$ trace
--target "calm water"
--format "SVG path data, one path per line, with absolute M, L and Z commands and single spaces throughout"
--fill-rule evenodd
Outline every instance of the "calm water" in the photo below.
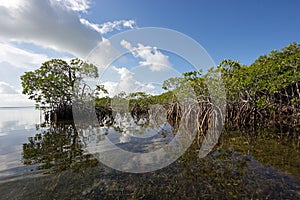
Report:
M 214 150 L 206 158 L 198 159 L 197 145 L 192 145 L 190 149 L 174 163 L 162 169 L 150 173 L 134 174 L 121 172 L 110 168 L 100 163 L 90 153 L 94 151 L 88 148 L 94 148 L 108 137 L 110 141 L 126 151 L 141 152 L 154 151 L 172 140 L 174 136 L 169 131 L 170 127 L 163 123 L 159 125 L 164 131 L 138 126 L 135 138 L 130 135 L 132 131 L 125 130 L 121 126 L 130 127 L 135 125 L 129 120 L 120 121 L 118 128 L 103 128 L 87 131 L 75 130 L 72 124 L 62 124 L 53 126 L 49 128 L 37 129 L 37 125 L 41 123 L 40 112 L 30 108 L 9 108 L 0 110 L 0 199 L 199 199 L 300 199 L 300 168 L 299 139 L 293 139 L 280 142 L 266 135 L 260 136 L 251 142 L 244 136 L 239 133 L 231 133 L 223 134 Z
M 40 112 L 32 108 L 0 108 L 0 170 L 0 179 L 9 176 L 15 175 L 26 172 L 28 170 L 24 166 L 22 160 L 22 144 L 28 142 L 28 137 L 33 136 L 36 132 L 36 125 L 40 123 Z

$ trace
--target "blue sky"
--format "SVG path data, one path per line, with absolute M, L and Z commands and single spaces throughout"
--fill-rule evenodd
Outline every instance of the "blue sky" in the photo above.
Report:
M 294 0 L 231 0 L 226 1 L 216 0 L 193 0 L 185 1 L 173 0 L 153 1 L 145 0 L 28 0 L 0 0 L 0 46 L 1 50 L 0 55 L 0 106 L 29 105 L 33 103 L 25 101 L 26 97 L 22 96 L 19 76 L 26 71 L 38 68 L 42 62 L 52 58 L 58 58 L 69 59 L 73 57 L 83 57 L 100 42 L 109 38 L 115 34 L 126 30 L 147 27 L 160 27 L 175 30 L 187 35 L 204 47 L 216 64 L 225 58 L 237 60 L 244 64 L 249 65 L 259 56 L 267 53 L 274 49 L 279 49 L 293 42 L 300 43 L 300 1 Z M 172 59 L 168 53 L 152 49 L 152 53 L 144 50 L 130 55 L 139 61 L 136 63 L 146 63 L 161 60 L 165 65 L 176 66 L 176 63 L 168 63 Z M 146 86 L 140 82 L 133 82 L 133 73 L 121 66 L 113 66 L 111 75 L 119 78 L 121 82 L 125 80 L 141 87 Z M 112 89 L 119 83 L 112 81 L 106 85 Z M 128 50 L 133 50 L 136 46 L 132 45 Z M 152 85 L 148 85 L 150 90 Z
M 124 0 L 122 1 L 114 0 L 108 1 L 97 1 L 88 13 L 86 18 L 94 22 L 102 23 L 107 21 L 123 19 L 134 19 L 139 27 L 163 27 L 173 29 L 183 33 L 193 38 L 203 46 L 217 63 L 225 58 L 230 58 L 238 60 L 242 63 L 246 64 L 250 64 L 260 55 L 267 53 L 271 50 L 275 49 L 279 49 L 294 41 L 299 43 L 300 37 L 300 1 L 294 0 L 229 0 L 225 1 L 217 0 L 196 0 L 182 1 L 178 0 L 172 1 L 156 1 Z

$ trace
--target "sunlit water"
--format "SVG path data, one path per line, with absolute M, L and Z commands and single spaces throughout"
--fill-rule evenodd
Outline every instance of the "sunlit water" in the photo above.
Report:
M 171 141 L 174 135 L 164 133 L 160 130 L 147 127 L 135 127 L 136 134 L 123 128 L 135 126 L 132 122 L 119 122 L 122 131 L 114 128 L 101 128 L 93 132 L 84 130 L 77 135 L 69 127 L 67 132 L 43 132 L 35 127 L 42 122 L 40 112 L 31 108 L 1 108 L 0 115 L 0 199 L 148 199 L 230 199 L 234 198 L 241 199 L 267 199 L 300 199 L 300 181 L 299 148 L 295 142 L 289 141 L 285 144 L 281 144 L 272 139 L 259 138 L 251 144 L 238 134 L 229 135 L 220 139 L 220 144 L 205 158 L 199 159 L 196 153 L 188 152 L 177 161 L 169 166 L 155 172 L 139 174 L 126 173 L 111 169 L 92 159 L 92 161 L 88 161 L 83 157 L 94 151 L 87 148 L 97 146 L 97 143 L 107 138 L 118 147 L 126 151 L 139 152 L 153 151 Z M 37 138 L 37 141 L 44 141 L 45 148 L 32 154 L 29 150 L 29 158 L 36 163 L 24 165 L 23 150 L 23 144 L 29 144 L 29 137 Z M 171 128 L 166 124 L 159 125 L 167 132 Z M 40 164 L 52 163 L 55 157 L 56 163 L 49 167 Z M 68 143 L 74 142 L 81 145 L 75 147 Z M 36 166 L 43 166 L 47 169 L 41 170 Z M 35 160 L 43 156 L 43 161 Z M 78 162 L 78 157 L 84 158 Z M 60 152 L 61 147 L 65 148 Z
M 22 144 L 28 142 L 28 137 L 33 136 L 36 132 L 36 125 L 40 123 L 40 111 L 33 109 L 35 108 L 0 108 L 0 179 L 5 177 L 24 173 L 31 169 L 25 169 L 22 160 Z

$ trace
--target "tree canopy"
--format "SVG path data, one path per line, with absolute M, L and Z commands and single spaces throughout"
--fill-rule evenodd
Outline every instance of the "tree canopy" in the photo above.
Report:
M 203 102 L 203 100 L 208 100 L 211 95 L 211 89 L 218 90 L 218 85 L 212 88 L 211 81 L 208 81 L 211 76 L 220 72 L 222 80 L 224 84 L 226 92 L 226 97 L 227 111 L 225 124 L 227 127 L 244 128 L 250 131 L 249 126 L 254 127 L 276 127 L 285 132 L 291 128 L 295 131 L 295 124 L 300 123 L 299 118 L 300 106 L 300 45 L 295 42 L 279 50 L 273 50 L 268 54 L 261 56 L 249 66 L 240 64 L 238 61 L 228 60 L 224 60 L 219 64 L 217 68 L 213 68 L 208 70 L 207 74 L 202 75 L 200 71 L 195 71 L 183 73 L 181 77 L 171 78 L 165 81 L 162 88 L 171 91 L 175 93 L 184 87 L 184 83 L 188 83 L 193 89 L 199 102 Z M 214 91 L 216 96 L 223 91 Z M 209 86 L 211 88 L 209 93 L 208 91 Z
M 98 71 L 96 66 L 87 63 L 77 58 L 72 60 L 68 63 L 61 59 L 52 59 L 43 63 L 40 68 L 33 71 L 27 72 L 21 77 L 23 90 L 23 94 L 29 95 L 29 99 L 36 100 L 36 106 L 40 108 L 47 108 L 54 109 L 63 108 L 72 104 L 72 95 L 75 93 L 79 94 L 80 92 L 83 93 L 84 88 L 80 88 L 75 85 L 76 81 L 81 81 L 85 77 L 90 77 L 94 78 L 98 77 Z M 97 88 L 101 90 L 101 86 Z

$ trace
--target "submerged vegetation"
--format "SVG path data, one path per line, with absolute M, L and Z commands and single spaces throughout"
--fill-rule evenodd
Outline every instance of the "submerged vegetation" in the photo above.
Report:
M 46 114 L 50 120 L 50 124 L 47 128 L 43 127 L 35 137 L 29 138 L 29 142 L 23 145 L 24 164 L 37 164 L 39 168 L 59 172 L 59 176 L 49 175 L 50 179 L 39 178 L 36 183 L 43 183 L 47 185 L 39 195 L 42 199 L 46 193 L 60 190 L 63 199 L 66 194 L 58 187 L 58 183 L 67 188 L 72 188 L 69 192 L 79 199 L 92 199 L 96 198 L 109 199 L 113 198 L 136 199 L 154 199 L 159 195 L 162 199 L 175 197 L 179 199 L 198 198 L 266 198 L 300 198 L 299 174 L 300 162 L 300 44 L 293 43 L 279 51 L 275 50 L 268 54 L 260 57 L 252 64 L 247 66 L 231 60 L 224 60 L 220 64 L 203 75 L 201 71 L 184 72 L 181 77 L 170 78 L 163 83 L 163 88 L 166 92 L 159 95 L 151 95 L 141 92 L 126 94 L 124 91 L 113 97 L 105 96 L 100 97 L 98 93 L 107 94 L 105 88 L 101 85 L 91 92 L 84 86 L 75 85 L 76 81 L 84 80 L 84 77 L 98 77 L 97 68 L 78 59 L 72 60 L 70 64 L 60 60 L 52 60 L 44 63 L 41 68 L 33 72 L 28 72 L 22 77 L 23 93 L 30 95 L 30 99 L 35 100 L 40 108 L 47 110 Z M 144 130 L 154 122 L 166 121 L 170 128 L 165 130 L 161 125 L 158 131 L 164 139 L 168 135 L 175 136 L 181 127 L 188 132 L 192 127 L 197 130 L 196 140 L 182 157 L 170 166 L 159 171 L 140 175 L 122 173 L 105 167 L 84 150 L 85 140 L 100 141 L 109 134 L 89 135 L 74 126 L 71 107 L 74 93 L 83 102 L 91 97 L 100 128 L 107 129 L 112 128 L 121 134 L 125 133 L 118 120 L 122 119 L 132 123 Z M 218 133 L 224 131 L 217 144 L 209 155 L 200 159 L 198 155 L 199 148 L 209 130 Z M 80 103 L 76 105 L 81 113 L 88 113 L 91 109 Z M 276 170 L 287 172 L 298 177 L 294 179 Z M 211 95 L 223 97 L 226 93 L 226 98 L 213 99 Z M 215 94 L 210 92 L 208 87 L 213 87 Z M 55 195 L 47 198 L 58 198 Z M 224 92 L 220 84 L 220 76 Z M 88 118 L 94 116 L 82 115 Z M 221 128 L 224 119 L 224 129 Z M 71 119 L 70 123 L 64 122 Z
M 13 181 L 1 186 L 0 193 L 2 197 L 13 198 L 21 198 L 33 196 L 42 199 L 65 199 L 71 196 L 75 199 L 189 199 L 203 198 L 208 199 L 259 199 L 267 197 L 274 199 L 282 198 L 287 199 L 299 199 L 300 182 L 295 178 L 278 171 L 269 165 L 289 172 L 299 177 L 299 155 L 294 148 L 289 149 L 283 144 L 277 144 L 275 139 L 265 140 L 259 139 L 256 146 L 246 144 L 247 140 L 241 136 L 222 134 L 221 143 L 205 158 L 197 159 L 196 143 L 176 162 L 165 168 L 151 173 L 137 174 L 122 173 L 99 164 L 97 160 L 82 152 L 82 146 L 76 142 L 78 138 L 70 125 L 64 125 L 65 128 L 58 127 L 51 132 L 40 135 L 36 135 L 37 139 L 32 138 L 24 150 L 24 155 L 33 162 L 37 160 L 39 162 L 50 163 L 52 169 L 42 176 L 25 178 L 17 183 Z M 32 149 L 34 145 L 41 142 L 40 148 Z M 296 156 L 294 160 L 286 155 L 295 152 L 290 156 Z M 39 165 L 44 170 L 49 165 Z M 276 148 L 269 148 L 276 143 Z M 21 187 L 22 192 L 10 192 L 20 190 Z M 290 167 L 290 169 L 283 169 L 282 167 Z M 258 159 L 261 163 L 257 162 L 254 157 Z M 273 154 L 276 156 L 270 159 Z M 287 162 L 283 160 L 291 159 Z

